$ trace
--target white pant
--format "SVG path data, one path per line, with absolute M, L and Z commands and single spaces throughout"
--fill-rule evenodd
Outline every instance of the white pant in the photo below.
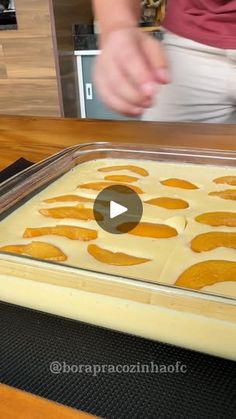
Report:
M 183 122 L 236 123 L 236 50 L 225 50 L 207 46 L 168 32 L 165 35 L 163 43 L 169 60 L 172 83 L 168 85 L 161 86 L 160 91 L 157 96 L 153 107 L 147 110 L 143 116 L 143 120 L 154 121 L 168 121 Z

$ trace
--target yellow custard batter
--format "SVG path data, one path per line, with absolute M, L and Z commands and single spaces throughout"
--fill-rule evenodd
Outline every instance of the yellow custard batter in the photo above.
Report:
M 31 255 L 37 257 L 37 247 L 34 242 L 40 242 L 40 257 L 47 259 L 47 254 L 60 263 L 86 269 L 154 282 L 159 282 L 174 285 L 184 271 L 195 264 L 207 261 L 229 261 L 232 265 L 232 280 L 224 280 L 224 270 L 218 274 L 223 276 L 214 284 L 202 286 L 200 291 L 203 291 L 236 297 L 236 247 L 218 247 L 212 250 L 195 253 L 190 247 L 192 239 L 201 234 L 211 232 L 236 233 L 236 201 L 231 191 L 231 199 L 224 199 L 214 194 L 208 193 L 236 189 L 232 181 L 236 175 L 236 169 L 232 168 L 186 164 L 165 163 L 149 161 L 114 159 L 109 158 L 84 163 L 74 168 L 0 222 L 0 250 L 5 251 Z M 143 215 L 141 223 L 150 223 L 168 227 L 168 231 L 177 233 L 169 237 L 156 238 L 144 237 L 127 233 L 119 235 L 110 234 L 102 230 L 92 217 L 93 201 L 99 193 L 95 185 L 102 181 L 102 187 L 121 182 L 142 192 L 139 196 L 143 202 Z M 213 226 L 195 221 L 200 214 L 216 212 L 231 214 L 230 220 L 224 225 Z M 62 236 L 64 226 L 76 227 L 78 236 L 83 233 L 83 240 Z M 45 230 L 45 234 L 37 237 L 23 237 L 28 230 L 48 227 L 52 230 Z M 56 218 L 51 209 L 62 208 L 70 209 L 70 218 Z M 106 253 L 107 261 L 103 262 L 93 255 L 93 250 L 98 248 Z M 232 180 L 230 184 L 218 183 L 215 179 L 228 177 Z M 73 214 L 82 214 L 85 208 L 89 219 L 77 219 Z M 66 200 L 59 202 L 51 198 L 67 195 Z M 42 242 L 47 244 L 45 258 Z M 88 234 L 84 228 L 92 231 L 90 240 Z M 127 254 L 132 259 L 132 265 L 128 263 Z M 116 262 L 120 258 L 121 267 Z M 76 196 L 84 198 L 76 200 Z M 165 208 L 166 201 L 169 208 Z M 188 282 L 184 285 L 188 289 Z

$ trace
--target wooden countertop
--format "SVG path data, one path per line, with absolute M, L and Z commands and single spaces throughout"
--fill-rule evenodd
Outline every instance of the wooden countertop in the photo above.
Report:
M 66 147 L 80 143 L 98 141 L 128 142 L 137 143 L 169 145 L 178 146 L 188 146 L 200 148 L 210 148 L 236 150 L 236 125 L 194 124 L 183 124 L 135 122 L 106 121 L 86 120 L 54 119 L 27 117 L 6 117 L 2 116 L 0 119 L 0 169 L 5 167 L 17 159 L 23 157 L 32 161 L 36 162 Z
M 16 389 L 4 385 L 0 385 L 0 417 L 6 419 L 27 419 L 25 418 L 34 419 L 91 419 L 95 417 L 79 411 L 74 409 L 68 408 L 59 404 L 55 403 L 49 401 L 44 399 Z
M 203 148 L 227 149 L 236 151 L 236 125 L 190 124 L 177 124 L 132 122 L 81 120 L 23 117 L 8 117 L 0 116 L 0 170 L 19 158 L 23 157 L 35 162 L 47 157 L 66 147 L 82 143 L 97 141 L 105 141 L 180 146 Z M 75 410 L 66 408 L 20 391 L 1 385 L 0 390 L 0 416 L 6 419 L 16 418 L 23 419 L 27 417 L 38 418 L 87 418 L 88 416 Z

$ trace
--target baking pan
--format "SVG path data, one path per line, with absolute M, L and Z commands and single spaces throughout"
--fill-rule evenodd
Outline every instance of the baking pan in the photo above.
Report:
M 236 298 L 216 293 L 192 290 L 163 283 L 152 277 L 144 278 L 132 275 L 119 275 L 118 269 L 109 272 L 104 269 L 89 269 L 82 266 L 70 266 L 65 263 L 47 262 L 20 255 L 15 255 L 1 252 L 0 257 L 0 300 L 16 304 L 110 328 L 220 356 L 231 359 L 236 359 Z M 141 146 L 100 143 L 93 143 L 68 149 L 26 170 L 1 185 L 0 214 L 2 221 L 29 200 L 74 168 L 85 162 L 92 162 L 107 159 L 129 159 L 183 165 L 187 164 L 227 168 L 235 168 L 236 154 L 229 152 L 216 152 L 211 150 L 199 151 L 192 149 Z

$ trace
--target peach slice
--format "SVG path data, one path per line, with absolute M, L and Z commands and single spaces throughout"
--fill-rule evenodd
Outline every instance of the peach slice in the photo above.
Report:
M 178 209 L 185 209 L 189 207 L 189 204 L 185 200 L 173 198 L 165 197 L 157 197 L 159 198 L 154 198 L 147 201 L 145 201 L 145 203 L 156 206 L 161 207 L 167 209 L 175 210 Z
M 47 243 L 41 242 L 32 242 L 32 243 L 25 245 L 11 245 L 5 246 L 0 248 L 0 251 L 5 252 L 20 254 L 30 256 L 35 258 L 48 260 L 55 261 L 65 261 L 67 260 L 67 256 L 57 247 L 53 245 Z
M 199 189 L 197 186 L 190 182 L 182 179 L 174 178 L 170 178 L 159 182 L 162 184 L 162 185 L 170 187 L 185 189 L 190 189 L 188 190 L 195 189 Z
M 88 248 L 88 253 L 96 259 L 97 261 L 111 265 L 122 266 L 128 266 L 141 264 L 150 261 L 150 259 L 142 258 L 134 256 L 119 252 L 113 252 L 102 248 L 96 245 L 89 245 Z
M 68 207 L 66 206 L 64 207 L 60 207 L 41 209 L 39 211 L 40 214 L 44 216 L 59 219 L 66 219 L 64 218 L 73 219 L 77 219 L 86 221 L 95 219 L 93 209 L 89 208 L 72 207 Z M 101 220 L 103 219 L 102 215 L 100 213 L 99 215 Z
M 107 172 L 116 171 L 125 170 L 133 172 L 142 176 L 148 176 L 149 174 L 147 170 L 143 168 L 133 165 L 117 165 L 119 166 L 114 166 L 99 168 L 98 171 L 101 172 Z
M 44 200 L 43 202 L 47 203 L 64 202 L 94 202 L 94 199 L 89 198 L 76 195 L 65 195 L 61 196 L 58 196 Z
M 117 227 L 118 230 L 121 231 L 127 232 L 129 230 L 128 234 L 144 237 L 151 238 L 169 238 L 174 237 L 178 235 L 178 233 L 176 229 L 165 224 L 155 224 L 142 222 L 137 225 L 134 225 L 136 224 L 129 222 L 131 223 L 124 223 Z M 133 230 L 132 228 L 132 223 L 134 226 Z
M 191 266 L 181 274 L 175 283 L 176 286 L 198 290 L 204 287 L 213 285 L 217 283 L 231 281 L 236 281 L 236 262 L 225 260 L 209 260 L 207 261 L 201 262 Z
M 236 186 L 236 176 L 223 176 L 225 177 L 220 177 L 213 180 L 214 183 L 219 184 L 227 184 L 232 186 Z
M 227 190 L 212 192 L 209 193 L 209 196 L 215 196 L 223 199 L 230 200 L 236 200 L 236 189 L 234 190 L 229 189 Z
M 100 181 L 102 182 L 93 182 L 85 184 L 79 185 L 79 188 L 86 189 L 90 189 L 98 191 L 105 189 L 107 187 L 120 185 L 121 186 L 125 186 L 124 184 L 115 182 L 104 182 Z M 128 185 L 129 188 L 135 192 L 139 194 L 141 194 L 144 192 L 138 186 L 130 185 Z
M 208 212 L 210 213 L 205 213 L 200 215 L 195 218 L 196 221 L 200 223 L 205 224 L 212 226 L 221 226 L 236 227 L 236 212 Z
M 62 236 L 72 240 L 88 241 L 93 240 L 97 238 L 97 231 L 90 229 L 80 227 L 65 225 L 58 225 L 56 226 L 51 227 L 33 228 L 27 228 L 24 233 L 23 237 L 25 238 L 36 237 L 47 235 L 53 235 Z
M 124 182 L 130 183 L 135 182 L 140 179 L 138 178 L 133 176 L 123 175 L 108 175 L 107 177 L 106 175 L 104 179 L 108 181 L 119 182 Z
M 191 249 L 196 252 L 203 252 L 213 250 L 220 247 L 223 247 L 236 249 L 236 233 L 226 232 L 207 232 L 209 233 L 204 233 L 197 236 L 191 241 Z

